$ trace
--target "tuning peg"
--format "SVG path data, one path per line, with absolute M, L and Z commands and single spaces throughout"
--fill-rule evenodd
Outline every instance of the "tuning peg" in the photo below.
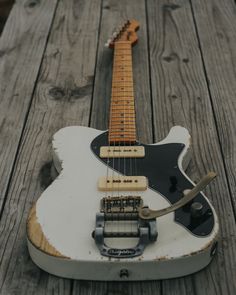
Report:
M 115 39 L 118 35 L 119 34 L 115 31 L 112 35 Z
M 117 29 L 118 32 L 121 32 L 123 30 L 124 26 L 125 25 L 119 25 Z
M 112 39 L 108 39 L 106 43 L 105 42 L 105 47 L 109 47 L 111 42 L 112 42 Z

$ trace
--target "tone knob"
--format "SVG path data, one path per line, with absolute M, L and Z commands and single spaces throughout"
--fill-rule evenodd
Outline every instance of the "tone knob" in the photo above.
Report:
M 203 205 L 199 202 L 193 202 L 191 206 L 191 217 L 196 218 L 201 217 L 203 213 Z

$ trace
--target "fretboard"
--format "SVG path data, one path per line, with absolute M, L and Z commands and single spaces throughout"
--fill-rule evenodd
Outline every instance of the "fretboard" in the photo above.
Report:
M 132 143 L 136 141 L 135 109 L 134 98 L 133 82 L 132 59 L 132 47 L 130 43 L 131 42 L 123 41 L 115 43 L 114 54 L 112 86 L 111 101 L 110 110 L 109 133 L 109 144 L 126 143 Z

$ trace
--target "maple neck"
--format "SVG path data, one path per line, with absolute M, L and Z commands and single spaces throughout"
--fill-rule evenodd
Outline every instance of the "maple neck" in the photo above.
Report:
M 124 143 L 134 143 L 136 140 L 135 110 L 134 97 L 133 81 L 132 58 L 132 46 L 130 42 L 126 41 L 120 41 L 115 44 L 114 49 L 113 69 L 112 86 L 111 100 L 110 111 L 109 134 L 109 144 Z

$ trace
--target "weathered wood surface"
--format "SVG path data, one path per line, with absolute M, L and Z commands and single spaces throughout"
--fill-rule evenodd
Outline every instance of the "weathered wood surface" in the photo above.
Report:
M 209 91 L 212 101 L 214 114 L 217 121 L 217 128 L 225 166 L 232 200 L 236 211 L 236 175 L 235 171 L 236 163 L 236 122 L 235 118 L 236 110 L 236 84 L 235 82 L 236 74 L 236 8 L 235 1 L 220 1 L 192 1 L 194 15 L 197 26 L 198 34 L 200 38 L 200 43 L 204 65 L 206 72 L 207 80 Z M 207 26 L 210 30 L 204 30 Z M 203 17 L 207 14 L 208 17 Z
M 0 137 L 1 143 L 0 164 L 0 204 L 3 210 L 0 222 L 0 294 L 75 294 L 116 295 L 126 294 L 171 294 L 175 295 L 190 294 L 236 294 L 235 278 L 236 274 L 236 231 L 234 211 L 236 186 L 235 182 L 235 95 L 235 21 L 236 8 L 234 0 L 218 1 L 189 1 L 185 0 L 137 1 L 94 0 L 28 1 L 18 0 L 11 13 L 0 40 Z M 39 270 L 31 261 L 27 252 L 25 234 L 26 218 L 33 203 L 52 179 L 50 171 L 52 158 L 50 153 L 51 137 L 61 127 L 69 125 L 88 125 L 100 129 L 107 129 L 112 65 L 112 52 L 102 46 L 113 30 L 125 18 L 136 18 L 141 24 L 138 46 L 134 48 L 133 56 L 137 119 L 140 140 L 146 142 L 156 141 L 166 136 L 170 127 L 177 124 L 187 127 L 192 134 L 193 144 L 193 159 L 187 172 L 195 180 L 211 169 L 219 173 L 217 180 L 206 190 L 219 215 L 221 223 L 219 253 L 209 267 L 194 275 L 179 279 L 150 282 L 117 283 L 72 281 L 58 278 Z
M 11 12 L 0 40 L 0 141 L 0 153 L 1 157 L 0 168 L 0 213 L 1 211 L 8 185 L 11 175 L 19 143 L 27 116 L 31 101 L 32 96 L 45 48 L 56 5 L 56 0 L 51 1 L 41 1 L 43 2 L 34 1 L 35 5 L 32 6 L 33 1 L 17 1 Z
M 1 259 L 0 282 L 0 294 L 19 294 L 19 289 L 22 294 L 41 294 L 45 293 L 70 294 L 71 282 L 51 276 L 41 271 L 32 263 L 27 252 L 26 241 L 26 218 L 30 208 L 50 180 L 50 167 L 52 159 L 51 150 L 51 143 L 52 135 L 60 128 L 67 125 L 88 125 L 89 114 L 91 101 L 92 89 L 96 60 L 96 50 L 98 38 L 98 29 L 100 17 L 100 2 L 91 0 L 77 2 L 65 0 L 59 2 L 47 45 L 32 101 L 31 107 L 24 131 L 10 187 L 8 193 L 0 225 L 0 255 Z
M 215 122 L 210 98 L 203 67 L 193 20 L 191 13 L 191 5 L 185 1 L 172 1 L 171 5 L 163 1 L 159 1 L 157 6 L 153 4 L 148 7 L 149 25 L 152 90 L 153 96 L 158 98 L 153 100 L 154 120 L 154 131 L 158 139 L 163 138 L 172 125 L 179 125 L 186 126 L 192 136 L 192 161 L 189 173 L 193 179 L 198 179 L 209 170 L 217 171 L 219 175 L 208 190 L 208 195 L 217 211 L 221 221 L 220 226 L 220 233 L 219 254 L 209 267 L 188 279 L 182 279 L 185 286 L 181 294 L 189 294 L 189 285 L 198 294 L 223 294 L 224 290 L 228 294 L 233 294 L 236 289 L 235 279 L 236 260 L 233 255 L 236 251 L 236 236 L 235 221 L 223 162 L 217 134 L 218 122 Z M 176 286 L 181 280 L 163 281 L 163 291 L 168 290 L 168 294 L 176 294 Z M 203 284 L 207 284 L 207 288 L 202 289 Z
M 15 0 L 0 0 L 0 35 L 4 27 L 5 23 L 12 8 L 14 1 Z

